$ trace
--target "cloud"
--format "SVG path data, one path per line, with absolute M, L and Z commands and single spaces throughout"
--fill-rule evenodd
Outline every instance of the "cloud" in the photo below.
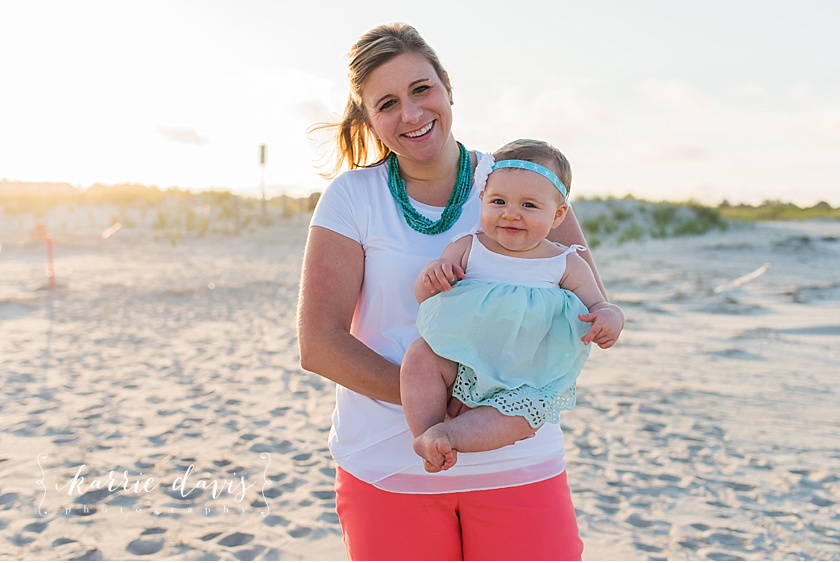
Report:
M 716 103 L 712 98 L 684 82 L 678 80 L 664 81 L 648 80 L 641 84 L 640 89 L 643 95 L 647 97 L 649 101 L 663 109 L 679 112 L 707 112 L 715 109 Z
M 173 142 L 200 147 L 207 146 L 208 141 L 198 133 L 195 129 L 187 127 L 178 127 L 156 126 L 154 131 L 166 139 Z
M 687 161 L 691 162 L 696 161 L 708 160 L 710 157 L 709 153 L 702 147 L 694 145 L 687 145 L 676 143 L 666 143 L 661 145 L 650 148 L 644 152 L 648 158 L 657 161 Z
M 816 98 L 813 90 L 810 85 L 803 83 L 799 83 L 790 87 L 787 92 L 787 98 L 796 105 L 808 105 L 814 103 Z
M 319 100 L 312 99 L 306 100 L 291 104 L 290 109 L 293 114 L 305 121 L 313 123 L 332 119 L 335 116 L 332 116 L 330 110 L 326 104 Z
M 744 84 L 734 88 L 734 95 L 739 99 L 746 102 L 760 102 L 768 100 L 768 94 L 760 85 L 754 84 Z
M 830 105 L 797 115 L 790 127 L 791 133 L 797 137 L 819 146 L 832 147 L 840 146 L 840 105 Z
M 599 132 L 612 123 L 612 119 L 599 103 L 586 95 L 569 88 L 547 90 L 536 93 L 527 92 L 519 88 L 511 88 L 500 96 L 496 101 L 494 110 L 484 114 L 486 124 L 495 130 L 505 131 L 508 139 L 524 136 L 543 139 L 560 144 L 565 144 L 575 139 Z M 486 115 L 494 115 L 493 119 L 487 120 Z

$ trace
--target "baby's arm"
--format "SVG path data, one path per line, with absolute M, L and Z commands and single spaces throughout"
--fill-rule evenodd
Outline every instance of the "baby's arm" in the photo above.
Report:
M 461 279 L 465 274 L 472 236 L 464 236 L 449 244 L 442 253 L 440 258 L 432 261 L 424 267 L 416 281 L 414 290 L 417 301 L 421 303 L 428 298 L 441 292 L 450 290 L 453 283 Z
M 594 342 L 601 348 L 608 348 L 615 344 L 623 327 L 623 315 L 617 306 L 606 301 L 598 286 L 591 269 L 584 259 L 576 254 L 572 253 L 567 256 L 567 264 L 566 271 L 561 282 L 562 287 L 571 291 L 587 306 L 590 314 L 578 316 L 581 321 L 591 323 L 590 330 L 581 339 L 585 345 Z

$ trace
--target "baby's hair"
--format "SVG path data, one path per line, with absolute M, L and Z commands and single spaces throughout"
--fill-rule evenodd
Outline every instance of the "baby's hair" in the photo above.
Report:
M 570 164 L 564 155 L 555 147 L 544 141 L 529 139 L 519 139 L 506 144 L 493 153 L 496 161 L 507 160 L 525 160 L 546 166 L 555 172 L 570 194 L 572 176 Z

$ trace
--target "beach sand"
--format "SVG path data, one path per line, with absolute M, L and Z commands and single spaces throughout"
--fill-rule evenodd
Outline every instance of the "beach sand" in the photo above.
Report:
M 101 236 L 110 225 L 109 209 L 54 210 L 45 220 L 54 240 L 55 288 L 47 286 L 45 244 L 31 215 L 0 215 L 0 368 L 5 396 L 0 408 L 0 559 L 228 559 L 344 560 L 332 488 L 334 466 L 326 447 L 335 385 L 299 368 L 294 323 L 297 287 L 309 216 L 301 214 L 234 235 L 184 236 L 174 241 L 159 237 L 142 221 Z M 606 244 L 594 250 L 599 268 L 612 297 L 627 313 L 627 329 L 613 350 L 595 350 L 579 382 L 577 407 L 563 416 L 570 481 L 585 545 L 586 560 L 710 559 L 840 559 L 840 445 L 840 225 L 836 221 L 747 225 L 701 236 Z

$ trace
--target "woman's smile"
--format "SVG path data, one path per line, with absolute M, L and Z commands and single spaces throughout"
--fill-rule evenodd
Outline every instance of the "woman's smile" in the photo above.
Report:
M 413 131 L 405 133 L 403 135 L 412 139 L 420 137 L 431 131 L 435 123 L 434 119 L 433 121 L 429 123 L 425 126 L 420 129 Z

